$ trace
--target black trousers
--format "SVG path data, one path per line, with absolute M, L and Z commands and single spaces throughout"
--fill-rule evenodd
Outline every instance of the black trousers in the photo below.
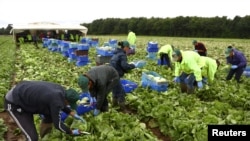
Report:
M 5 99 L 4 104 L 5 111 L 6 109 L 10 115 L 24 134 L 27 140 L 28 141 L 38 141 L 38 136 L 34 122 L 33 114 L 25 112 L 22 108 L 12 103 Z
M 241 67 L 234 69 L 230 69 L 230 70 L 226 78 L 226 80 L 231 80 L 233 76 L 234 75 L 235 75 L 235 79 L 239 84 L 240 80 L 240 79 L 244 71 L 245 67 Z

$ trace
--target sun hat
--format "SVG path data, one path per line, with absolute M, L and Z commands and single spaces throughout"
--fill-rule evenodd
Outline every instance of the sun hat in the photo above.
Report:
M 89 79 L 83 75 L 81 74 L 78 79 L 78 84 L 82 90 L 82 92 L 87 92 L 88 91 L 88 87 Z
M 71 88 L 70 88 L 66 90 L 66 96 L 65 97 L 72 109 L 76 109 L 77 106 L 76 101 L 79 100 L 79 95 L 76 90 L 75 90 Z

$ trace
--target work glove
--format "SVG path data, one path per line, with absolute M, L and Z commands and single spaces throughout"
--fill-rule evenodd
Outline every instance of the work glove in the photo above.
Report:
M 200 90 L 203 86 L 202 81 L 198 81 L 197 84 L 197 85 Z
M 93 112 L 94 116 L 97 116 L 100 112 L 100 110 L 96 109 L 94 109 L 94 114 Z
M 135 63 L 135 67 L 138 68 L 142 68 L 145 64 L 145 62 L 141 61 L 139 61 Z
M 180 82 L 180 79 L 177 75 L 173 80 L 173 82 L 178 83 Z
M 239 67 L 237 65 L 233 65 L 232 64 L 231 69 L 237 69 Z
M 81 122 L 86 123 L 86 122 L 82 117 L 77 114 L 74 114 L 74 118 L 81 121 Z
M 78 129 L 74 129 L 73 131 L 72 129 L 72 134 L 75 135 L 81 135 L 81 131 Z

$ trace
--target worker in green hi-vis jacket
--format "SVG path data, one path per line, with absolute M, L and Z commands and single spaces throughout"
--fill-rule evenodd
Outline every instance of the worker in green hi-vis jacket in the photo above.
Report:
M 202 56 L 200 57 L 201 63 L 200 67 L 201 66 L 202 82 L 206 84 L 208 84 L 206 83 L 212 83 L 214 79 L 216 71 L 217 71 L 220 64 L 219 60 L 204 56 Z M 208 82 L 207 81 L 208 79 Z
M 202 63 L 200 58 L 201 58 L 199 54 L 197 52 L 191 51 L 182 51 L 178 49 L 175 49 L 172 56 L 175 63 L 175 78 L 172 80 L 175 82 L 180 83 L 181 91 L 181 92 L 185 92 L 189 93 L 189 94 L 194 92 L 194 84 L 197 83 L 197 87 L 200 89 L 203 87 L 201 69 Z
M 160 48 L 157 53 L 160 58 L 161 62 L 160 65 L 164 65 L 164 58 L 166 62 L 166 64 L 167 66 L 172 69 L 171 63 L 172 61 L 172 55 L 174 47 L 173 45 L 167 44 L 161 47 Z
M 129 30 L 127 38 L 128 43 L 129 41 L 130 47 L 131 49 L 128 50 L 126 54 L 128 55 L 133 54 L 135 54 L 135 50 L 136 44 L 135 46 L 136 42 L 136 35 L 133 31 Z
M 128 36 L 127 39 L 128 43 L 129 41 L 130 46 L 134 46 L 136 43 L 136 35 L 133 31 L 129 30 Z

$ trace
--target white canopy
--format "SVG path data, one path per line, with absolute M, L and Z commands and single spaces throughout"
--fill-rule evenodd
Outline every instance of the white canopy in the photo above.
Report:
M 36 23 L 31 23 L 24 25 L 13 25 L 11 31 L 9 32 L 14 34 L 13 35 L 17 33 L 23 32 L 24 30 L 28 30 L 32 31 L 37 30 L 78 30 L 86 35 L 88 30 L 89 29 L 83 26 L 77 25 L 61 25 L 56 23 L 44 22 L 34 22 Z

